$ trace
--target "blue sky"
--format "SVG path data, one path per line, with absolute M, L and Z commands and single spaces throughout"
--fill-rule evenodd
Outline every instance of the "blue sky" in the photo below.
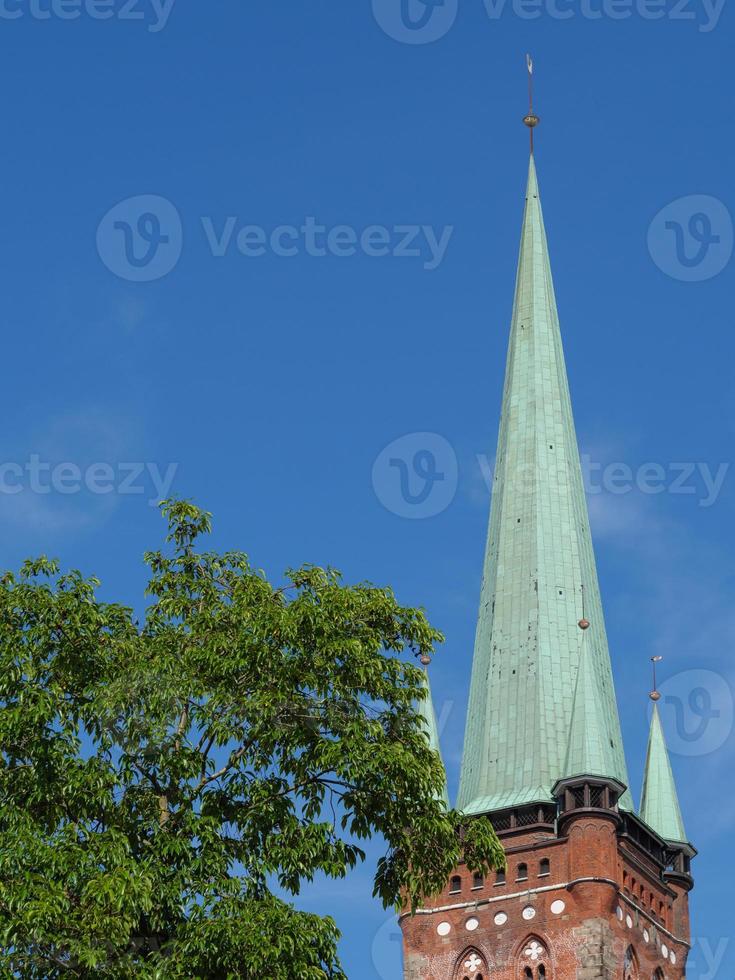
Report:
M 733 843 L 732 646 L 733 407 L 732 238 L 733 185 L 732 12 L 709 2 L 458 0 L 425 11 L 422 0 L 359 2 L 222 0 L 211 4 L 68 0 L 4 0 L 0 5 L 0 63 L 4 74 L 2 272 L 4 399 L 0 509 L 4 567 L 42 550 L 103 579 L 103 594 L 138 605 L 145 579 L 141 553 L 158 542 L 163 528 L 152 501 L 168 486 L 215 512 L 215 545 L 242 548 L 273 575 L 303 561 L 335 564 L 350 578 L 391 584 L 406 604 L 422 604 L 448 638 L 432 674 L 452 789 L 456 786 L 489 500 L 485 476 L 494 452 L 527 163 L 524 54 L 532 50 L 536 62 L 537 162 L 581 449 L 590 462 L 590 506 L 630 772 L 637 799 L 645 750 L 649 656 L 660 654 L 671 700 L 664 712 L 689 833 L 697 846 L 692 979 L 732 975 L 708 964 L 733 946 L 731 900 L 720 868 Z M 370 898 L 370 868 L 340 884 L 320 883 L 302 898 L 307 907 L 337 914 L 348 975 L 361 980 L 399 975 L 388 917 Z M 418 483 L 403 495 L 387 456 L 404 451 L 407 465 L 425 448 L 446 478 L 423 504 Z

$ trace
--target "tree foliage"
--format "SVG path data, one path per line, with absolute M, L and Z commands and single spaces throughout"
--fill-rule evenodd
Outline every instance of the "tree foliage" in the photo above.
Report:
M 420 671 L 406 654 L 427 655 L 442 638 L 419 610 L 400 607 L 389 588 L 343 585 L 337 572 L 309 566 L 286 572 L 285 584 L 275 587 L 238 552 L 222 554 L 198 551 L 199 538 L 210 530 L 210 516 L 186 501 L 163 505 L 169 528 L 167 549 L 147 554 L 152 604 L 140 624 L 131 609 L 97 598 L 98 581 L 74 572 L 61 575 L 56 562 L 41 557 L 0 579 L 0 968 L 3 976 L 113 978 L 341 978 L 336 921 L 297 910 L 291 898 L 318 873 L 340 879 L 364 857 L 359 842 L 379 834 L 386 847 L 375 873 L 374 892 L 386 906 L 415 903 L 441 888 L 463 854 L 473 871 L 502 866 L 504 856 L 488 822 L 476 819 L 468 827 L 439 800 L 444 774 L 439 757 L 429 749 L 416 704 L 425 695 Z

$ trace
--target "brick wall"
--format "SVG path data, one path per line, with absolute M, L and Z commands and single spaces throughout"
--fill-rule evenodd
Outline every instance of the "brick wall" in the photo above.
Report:
M 448 887 L 414 915 L 404 914 L 401 920 L 404 940 L 404 978 L 412 980 L 525 980 L 527 968 L 537 980 L 540 966 L 544 966 L 546 980 L 622 980 L 626 953 L 632 945 L 640 980 L 650 980 L 661 967 L 667 980 L 682 980 L 690 936 L 686 889 L 666 883 L 649 859 L 627 844 L 621 847 L 614 818 L 585 814 L 564 821 L 559 837 L 548 833 L 528 833 L 504 838 L 508 867 L 505 883 L 491 879 L 477 884 L 465 866 L 458 867 L 453 875 L 462 879 L 459 890 Z

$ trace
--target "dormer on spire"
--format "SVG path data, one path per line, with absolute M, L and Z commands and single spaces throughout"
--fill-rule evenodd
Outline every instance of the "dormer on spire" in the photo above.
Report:
M 583 648 L 576 683 L 567 750 L 563 773 L 565 779 L 582 775 L 614 778 L 618 768 L 612 753 L 608 728 L 607 708 L 601 696 L 599 686 L 594 673 L 594 667 L 583 639 Z
M 438 727 L 431 690 L 428 669 L 423 669 L 423 674 L 426 697 L 418 703 L 418 710 L 423 720 L 430 748 L 438 754 L 443 765 Z M 445 775 L 444 785 L 441 796 L 448 809 L 450 806 L 448 790 Z

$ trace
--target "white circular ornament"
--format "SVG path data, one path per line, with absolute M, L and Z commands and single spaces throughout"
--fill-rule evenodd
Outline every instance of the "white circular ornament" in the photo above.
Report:
M 643 929 L 643 936 L 645 943 L 649 943 L 650 939 L 650 935 L 647 929 Z
M 495 915 L 494 919 L 494 923 L 498 926 L 504 925 L 508 920 L 507 914 L 503 912 L 500 912 Z
M 563 900 L 555 900 L 550 907 L 552 914 L 559 915 L 565 911 L 566 906 Z
M 437 931 L 438 935 L 443 937 L 448 935 L 451 931 L 451 924 L 448 922 L 441 922 L 437 927 Z
M 477 918 L 472 917 L 467 920 L 465 924 L 466 929 L 471 932 L 476 930 L 480 924 Z
M 664 958 L 668 958 L 668 954 L 669 952 L 668 947 L 664 944 L 662 944 L 661 948 L 661 952 Z
M 633 925 L 633 921 L 630 915 L 629 914 L 627 917 L 626 915 L 626 926 L 631 929 Z
M 536 940 L 532 940 L 524 950 L 524 954 L 534 962 L 544 955 L 544 947 Z
M 525 920 L 530 920 L 534 918 L 536 914 L 535 908 L 531 906 L 527 906 L 527 907 L 523 909 L 522 915 Z
M 621 907 L 617 907 L 616 912 L 617 917 L 619 921 L 623 922 L 623 911 Z

